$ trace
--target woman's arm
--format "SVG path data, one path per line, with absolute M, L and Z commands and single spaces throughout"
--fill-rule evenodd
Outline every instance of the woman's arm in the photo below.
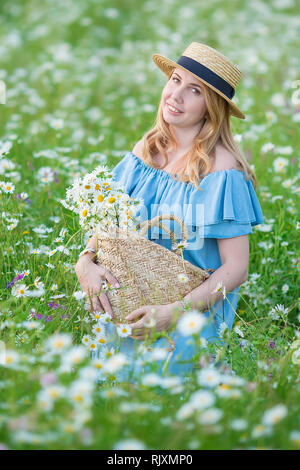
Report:
M 218 301 L 224 297 L 222 291 L 213 293 L 219 282 L 226 288 L 226 293 L 231 291 L 246 281 L 248 277 L 249 255 L 249 244 L 248 235 L 241 236 L 227 239 L 217 239 L 222 265 L 202 284 L 186 295 L 184 299 L 192 302 L 192 308 L 207 310 Z M 177 300 L 173 305 L 183 310 L 181 302 Z

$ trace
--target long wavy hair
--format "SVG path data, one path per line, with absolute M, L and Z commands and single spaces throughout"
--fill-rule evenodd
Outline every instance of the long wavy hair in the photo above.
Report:
M 213 90 L 201 82 L 204 93 L 207 109 L 207 116 L 202 127 L 194 139 L 192 147 L 178 160 L 177 165 L 174 165 L 171 175 L 174 176 L 177 172 L 177 180 L 192 183 L 197 189 L 202 190 L 198 183 L 200 179 L 212 171 L 215 160 L 215 153 L 216 143 L 220 140 L 226 149 L 234 155 L 242 171 L 244 172 L 246 180 L 251 180 L 255 189 L 257 184 L 255 174 L 237 144 L 235 143 L 230 126 L 231 108 L 227 101 Z M 157 169 L 163 169 L 168 163 L 168 157 L 166 151 L 170 151 L 178 146 L 175 134 L 163 117 L 163 104 L 161 95 L 158 111 L 154 125 L 152 129 L 145 133 L 142 139 L 142 158 L 145 163 Z M 159 152 L 165 157 L 165 162 L 161 167 L 156 163 L 152 157 Z M 167 79 L 170 80 L 173 70 L 172 70 Z

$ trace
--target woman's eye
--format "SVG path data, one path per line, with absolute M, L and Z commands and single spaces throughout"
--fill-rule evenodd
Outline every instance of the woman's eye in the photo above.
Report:
M 199 90 L 196 88 L 192 88 L 192 90 L 196 90 L 198 92 L 195 94 L 200 94 L 200 90 Z M 173 82 L 175 80 L 181 81 L 176 77 L 172 77 Z

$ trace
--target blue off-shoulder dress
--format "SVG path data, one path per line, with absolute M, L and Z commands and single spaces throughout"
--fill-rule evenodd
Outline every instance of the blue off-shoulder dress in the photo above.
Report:
M 170 213 L 179 216 L 188 229 L 189 237 L 189 246 L 183 250 L 183 258 L 203 269 L 212 268 L 216 270 L 221 266 L 221 262 L 217 239 L 230 238 L 253 233 L 252 227 L 264 222 L 262 210 L 251 180 L 247 181 L 243 171 L 232 169 L 217 171 L 200 178 L 199 185 L 203 191 L 198 190 L 192 183 L 185 183 L 178 180 L 164 170 L 153 168 L 144 162 L 130 151 L 123 158 L 113 169 L 113 179 L 122 183 L 127 193 L 133 198 L 143 198 L 143 207 L 139 214 L 142 220 L 150 219 L 160 214 Z M 201 332 L 200 336 L 209 342 L 220 340 L 219 329 L 222 322 L 226 323 L 231 330 L 238 301 L 239 286 L 232 291 L 225 294 L 229 300 L 222 298 L 203 314 L 207 317 L 213 317 L 213 321 L 208 323 Z M 195 355 L 194 338 L 182 336 L 177 329 L 169 334 L 176 347 L 168 361 L 168 373 L 184 375 L 193 368 L 192 362 L 187 362 Z M 129 363 L 118 376 L 118 380 L 127 380 L 140 372 L 139 361 L 133 361 L 134 350 L 140 345 L 141 341 L 128 337 L 120 339 L 120 351 L 127 355 Z M 147 238 L 171 250 L 171 241 L 169 235 L 160 228 L 155 227 L 149 230 Z M 177 222 L 164 220 L 162 222 L 174 231 L 178 240 L 181 241 L 181 229 Z M 151 346 L 161 348 L 170 346 L 165 338 L 160 338 Z M 110 347 L 115 345 L 116 338 L 111 340 Z M 160 373 L 164 364 L 162 360 Z

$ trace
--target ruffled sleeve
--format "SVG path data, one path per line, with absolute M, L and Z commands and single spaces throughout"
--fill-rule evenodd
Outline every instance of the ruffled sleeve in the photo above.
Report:
M 113 179 L 120 181 L 130 196 L 144 198 L 144 209 L 140 214 L 142 220 L 150 219 L 161 214 L 173 214 L 178 216 L 186 225 L 190 233 L 190 238 L 230 238 L 253 233 L 252 227 L 264 222 L 262 210 L 251 180 L 247 181 L 242 171 L 231 169 L 213 172 L 201 179 L 199 184 L 203 191 L 198 190 L 192 183 L 184 183 L 173 178 L 168 172 L 149 166 L 130 151 L 125 156 L 113 169 Z M 164 221 L 176 234 L 181 239 L 181 229 L 177 223 Z M 158 236 L 163 231 L 154 227 L 152 231 L 152 235 Z
M 204 238 L 229 238 L 243 235 L 253 233 L 252 227 L 264 222 L 262 210 L 251 180 L 246 180 L 243 172 L 233 169 L 214 172 L 208 175 L 203 179 L 200 186 L 204 189 L 202 217 L 198 215 L 199 222 L 196 221 L 195 225 L 202 229 Z M 194 198 L 200 202 L 201 198 L 198 193 L 194 193 Z M 187 218 L 191 223 L 192 217 L 188 213 Z

